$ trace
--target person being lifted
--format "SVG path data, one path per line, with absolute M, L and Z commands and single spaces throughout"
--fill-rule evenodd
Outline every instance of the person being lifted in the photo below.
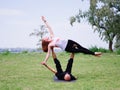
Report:
M 50 34 L 50 36 L 48 37 L 44 37 L 42 40 L 42 50 L 45 52 L 47 52 L 46 56 L 44 60 L 44 61 L 41 62 L 41 64 L 45 64 L 49 58 L 50 57 L 51 49 L 52 48 L 56 47 L 60 48 L 65 51 L 71 53 L 81 53 L 88 54 L 96 56 L 100 56 L 101 54 L 101 52 L 93 52 L 89 50 L 86 48 L 85 48 L 78 43 L 70 39 L 65 40 L 67 39 L 62 39 L 58 37 L 55 37 L 51 27 L 50 26 L 44 16 L 40 17 L 42 18 L 42 20 L 45 24 L 48 29 L 48 30 Z

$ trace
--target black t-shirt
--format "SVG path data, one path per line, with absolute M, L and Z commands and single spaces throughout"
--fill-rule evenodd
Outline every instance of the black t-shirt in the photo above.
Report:
M 64 73 L 57 73 L 55 74 L 58 79 L 60 80 L 64 80 L 64 75 L 65 77 L 66 72 L 62 72 Z M 72 80 L 76 80 L 76 78 L 71 74 L 70 73 L 71 78 L 70 82 Z

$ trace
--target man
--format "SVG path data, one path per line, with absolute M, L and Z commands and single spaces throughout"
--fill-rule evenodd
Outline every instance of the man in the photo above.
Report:
M 73 58 L 74 58 L 74 54 L 72 53 L 69 60 L 68 60 L 68 63 L 65 71 L 62 70 L 61 65 L 58 59 L 57 59 L 56 54 L 54 52 L 52 48 L 52 56 L 54 60 L 54 62 L 56 66 L 56 70 L 55 70 L 49 66 L 46 63 L 42 65 L 46 66 L 48 69 L 51 70 L 59 80 L 71 81 L 71 80 L 76 80 L 76 78 L 71 74 L 71 70 L 72 70 Z M 57 71 L 56 71 L 57 70 Z

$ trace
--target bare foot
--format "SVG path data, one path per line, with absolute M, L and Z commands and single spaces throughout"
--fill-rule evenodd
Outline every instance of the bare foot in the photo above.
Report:
M 95 52 L 95 56 L 99 56 L 98 57 L 102 55 L 102 53 L 100 52 Z

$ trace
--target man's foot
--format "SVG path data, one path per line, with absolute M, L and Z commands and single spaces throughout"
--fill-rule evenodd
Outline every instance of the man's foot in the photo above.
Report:
M 100 52 L 95 52 L 95 56 L 101 56 L 103 54 Z

